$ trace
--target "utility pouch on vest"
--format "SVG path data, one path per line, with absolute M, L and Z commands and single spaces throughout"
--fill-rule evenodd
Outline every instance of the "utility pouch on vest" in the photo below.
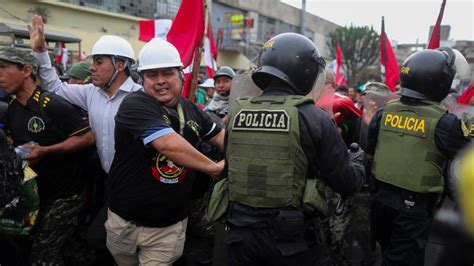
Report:
M 224 178 L 215 184 L 214 188 L 212 192 L 207 212 L 206 219 L 210 222 L 216 221 L 223 216 L 227 209 L 229 204 L 229 198 L 228 179 Z
M 326 201 L 324 194 L 325 183 L 318 179 L 307 179 L 306 181 L 303 199 L 303 210 L 307 212 L 312 212 L 317 211 L 321 214 L 325 216 L 328 214 L 328 209 Z

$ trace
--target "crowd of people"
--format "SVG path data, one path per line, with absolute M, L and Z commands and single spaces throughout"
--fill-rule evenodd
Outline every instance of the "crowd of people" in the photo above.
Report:
M 336 265 L 425 265 L 425 252 L 435 215 L 447 194 L 456 194 L 452 179 L 463 178 L 449 173 L 462 150 L 468 148 L 474 134 L 474 114 L 441 102 L 458 96 L 451 88 L 454 78 L 468 79 L 469 67 L 460 51 L 448 48 L 414 52 L 401 66 L 400 90 L 392 92 L 384 83 L 373 81 L 356 88 L 336 85 L 335 72 L 328 68 L 316 44 L 306 37 L 295 32 L 275 35 L 262 46 L 258 68 L 239 77 L 251 79 L 253 86 L 243 87 L 232 67 L 221 66 L 213 77 L 200 77 L 195 103 L 182 96 L 184 81 L 183 64 L 176 48 L 165 40 L 155 38 L 144 45 L 137 58 L 130 43 L 118 36 L 106 35 L 97 40 L 87 61 L 75 63 L 64 76 L 57 73 L 48 54 L 42 17 L 34 15 L 29 28 L 31 50 L 12 48 L 0 50 L 0 89 L 11 99 L 1 120 L 5 134 L 0 134 L 3 174 L 0 183 L 0 265 Z M 474 89 L 472 83 L 459 98 L 465 105 L 474 104 Z M 472 225 L 460 223 L 458 230 L 472 233 Z M 361 251 L 357 258 L 352 252 L 355 245 Z M 37 187 L 25 186 L 32 179 Z

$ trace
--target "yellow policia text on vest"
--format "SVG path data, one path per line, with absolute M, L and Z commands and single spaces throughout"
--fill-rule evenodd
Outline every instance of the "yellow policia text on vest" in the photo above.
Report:
M 426 133 L 425 118 L 421 117 L 405 116 L 400 115 L 391 113 L 387 113 L 384 120 L 384 126 L 385 126 L 389 125 L 390 127 L 395 128 L 406 130 L 413 132 Z
M 290 117 L 285 110 L 255 110 L 243 109 L 238 112 L 235 117 L 232 127 L 233 130 L 252 130 L 275 131 L 279 131 L 288 132 L 290 129 Z

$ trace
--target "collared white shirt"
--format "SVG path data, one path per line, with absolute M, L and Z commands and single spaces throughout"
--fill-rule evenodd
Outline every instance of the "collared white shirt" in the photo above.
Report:
M 109 97 L 105 91 L 91 84 L 81 85 L 62 83 L 52 67 L 48 52 L 42 53 L 33 53 L 40 63 L 39 74 L 42 84 L 43 89 L 52 92 L 62 97 L 71 103 L 80 107 L 88 112 L 91 130 L 95 137 L 97 150 L 103 170 L 108 173 L 114 157 L 115 151 L 114 145 L 115 145 L 114 133 L 115 125 L 115 116 L 120 105 L 125 96 L 135 91 L 141 90 L 143 88 L 134 82 L 130 77 L 121 85 L 115 94 Z

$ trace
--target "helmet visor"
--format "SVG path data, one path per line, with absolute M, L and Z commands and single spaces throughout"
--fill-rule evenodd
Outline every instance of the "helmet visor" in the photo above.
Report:
M 466 59 L 458 50 L 454 49 L 453 48 L 454 55 L 455 53 L 455 58 L 454 65 L 456 69 L 456 73 L 454 79 L 457 79 L 461 81 L 469 81 L 471 76 L 471 73 L 469 65 Z
M 318 102 L 323 93 L 325 86 L 325 73 L 324 68 L 321 67 L 319 70 L 318 77 L 314 82 L 311 91 L 306 96 L 311 98 L 316 102 Z M 332 98 L 331 97 L 331 91 L 326 91 L 328 92 L 324 92 L 324 101 L 329 101 L 333 102 L 334 96 L 334 92 L 332 92 Z

